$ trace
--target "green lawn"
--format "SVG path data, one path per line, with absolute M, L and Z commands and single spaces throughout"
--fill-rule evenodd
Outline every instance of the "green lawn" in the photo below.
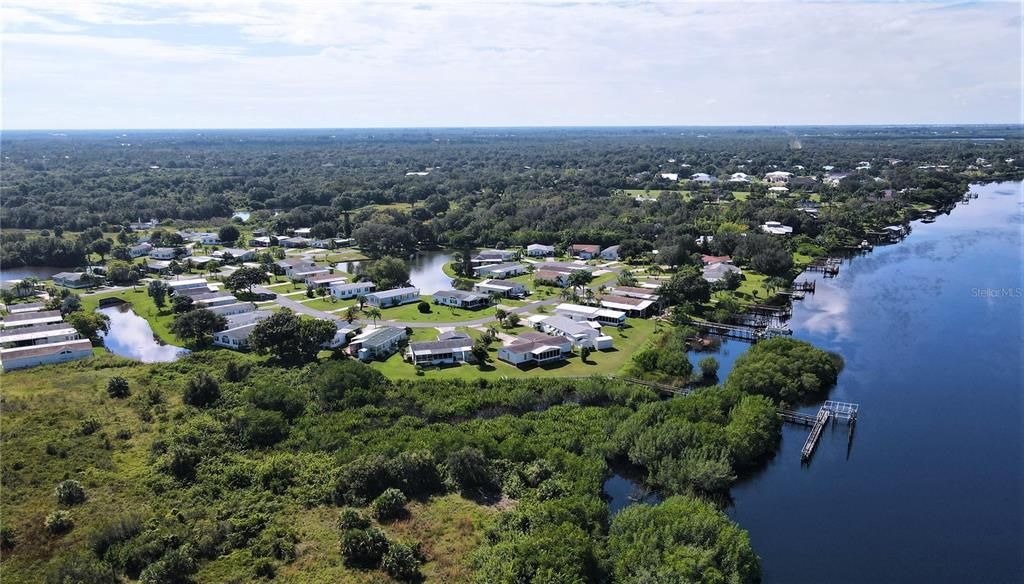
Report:
M 468 310 L 433 304 L 429 295 L 424 295 L 420 298 L 431 305 L 431 313 L 419 313 L 417 302 L 382 310 L 382 320 L 391 320 L 407 322 L 454 322 L 466 320 L 474 320 L 494 315 L 496 309 L 493 306 L 476 310 Z
M 417 379 L 428 378 L 447 379 L 451 378 L 462 379 L 551 376 L 560 377 L 572 377 L 596 375 L 618 375 L 629 365 L 631 357 L 652 339 L 655 329 L 655 321 L 629 318 L 630 327 L 621 333 L 613 327 L 604 327 L 603 331 L 614 339 L 614 349 L 609 351 L 598 351 L 591 354 L 587 363 L 583 363 L 577 352 L 566 361 L 549 368 L 535 368 L 523 370 L 497 359 L 497 353 L 502 343 L 496 342 L 491 349 L 491 361 L 482 368 L 475 365 L 464 364 L 456 366 L 426 370 L 422 376 L 417 376 L 414 367 L 403 360 L 401 354 L 392 355 L 388 360 L 370 365 L 392 379 Z M 511 331 L 503 331 L 513 335 L 526 330 L 524 326 Z M 470 335 L 476 337 L 480 333 L 470 329 Z
M 307 299 L 303 296 L 302 298 L 294 297 L 289 298 L 300 302 L 304 305 L 310 308 L 327 312 L 344 308 L 357 304 L 354 299 L 346 300 L 338 300 L 332 301 L 330 296 L 321 297 L 317 297 L 311 300 Z

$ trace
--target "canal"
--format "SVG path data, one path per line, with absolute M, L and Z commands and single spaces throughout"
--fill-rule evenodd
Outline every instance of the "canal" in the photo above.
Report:
M 829 399 L 860 403 L 860 415 L 851 449 L 848 453 L 845 426 L 827 430 L 810 465 L 801 466 L 799 454 L 807 429 L 786 426 L 780 451 L 760 472 L 733 487 L 730 514 L 749 534 L 762 563 L 766 583 L 964 582 L 1019 583 L 1024 577 L 1024 446 L 1022 305 L 1021 235 L 1024 224 L 1023 183 L 1002 183 L 971 187 L 979 196 L 930 224 L 913 223 L 913 233 L 900 244 L 882 247 L 844 263 L 838 279 L 818 279 L 816 293 L 795 305 L 790 325 L 796 337 L 841 354 L 847 365 Z

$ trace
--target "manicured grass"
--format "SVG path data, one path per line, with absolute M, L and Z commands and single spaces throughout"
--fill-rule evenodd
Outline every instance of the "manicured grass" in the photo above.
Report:
M 311 300 L 307 299 L 303 296 L 302 298 L 294 297 L 289 298 L 300 302 L 304 305 L 310 308 L 327 312 L 333 311 L 357 304 L 354 299 L 346 300 L 336 300 L 332 302 L 330 297 L 317 297 Z
M 621 333 L 613 327 L 603 327 L 603 331 L 614 339 L 614 349 L 610 351 L 596 351 L 591 354 L 587 363 L 583 363 L 578 352 L 563 363 L 546 368 L 537 367 L 523 370 L 497 359 L 497 354 L 502 342 L 495 342 L 491 348 L 491 361 L 482 367 L 466 364 L 445 368 L 425 370 L 423 376 L 417 376 L 414 366 L 402 360 L 402 355 L 396 354 L 382 362 L 373 362 L 371 366 L 379 370 L 386 376 L 393 379 L 466 379 L 512 377 L 566 377 L 600 375 L 617 375 L 629 366 L 632 356 L 646 345 L 653 337 L 656 325 L 654 320 L 629 319 L 630 327 Z M 500 330 L 513 335 L 528 329 L 520 327 L 512 331 Z M 475 338 L 481 333 L 471 329 L 469 334 Z
M 732 191 L 732 194 L 735 200 L 740 201 L 745 201 L 749 199 L 750 193 L 747 191 Z
M 141 284 L 138 290 L 129 289 L 81 297 L 83 308 L 88 311 L 96 310 L 101 299 L 116 297 L 130 303 L 135 313 L 147 321 L 157 337 L 164 342 L 181 346 L 182 342 L 170 330 L 170 325 L 173 320 L 173 316 L 170 306 L 170 298 L 167 299 L 167 303 L 162 310 L 157 308 L 152 299 Z
M 441 323 L 474 320 L 495 315 L 495 306 L 473 310 L 462 309 L 433 304 L 430 296 L 425 295 L 420 298 L 431 305 L 431 313 L 419 313 L 417 302 L 382 310 L 382 320 L 392 320 L 406 322 L 436 322 Z

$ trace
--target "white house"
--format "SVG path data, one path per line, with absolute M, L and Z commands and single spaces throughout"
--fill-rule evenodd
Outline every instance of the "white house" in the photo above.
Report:
M 6 309 L 9 314 L 15 314 L 31 312 L 37 312 L 42 311 L 45 307 L 45 302 L 33 302 L 31 303 L 23 303 L 6 305 Z
M 293 248 L 304 248 L 309 246 L 312 241 L 308 238 L 298 236 L 294 237 L 288 237 L 278 238 L 278 244 L 284 247 Z
M 600 256 L 604 260 L 614 261 L 619 259 L 619 245 L 615 245 L 606 248 L 601 251 Z
M 347 281 L 347 277 L 341 274 L 320 273 L 307 276 L 303 282 L 309 287 L 318 288 L 328 288 L 337 283 L 344 283 Z
M 257 236 L 249 239 L 248 244 L 255 247 L 270 247 L 273 242 L 271 236 Z
M 211 255 L 219 260 L 224 261 L 230 260 L 243 262 L 255 259 L 256 255 L 256 250 L 236 248 L 224 248 L 213 251 Z
M 170 260 L 189 255 L 188 249 L 179 247 L 160 247 L 158 248 L 153 248 L 150 252 L 149 256 L 153 259 L 160 260 Z
M 649 288 L 624 286 L 616 286 L 609 289 L 609 293 L 617 296 L 624 297 L 637 298 L 645 300 L 650 300 L 656 303 L 660 301 L 660 296 Z
M 131 258 L 136 258 L 144 256 L 149 255 L 153 247 L 150 243 L 144 242 L 130 247 L 128 251 Z
M 232 303 L 228 303 L 204 307 L 212 313 L 227 317 L 247 313 L 256 312 L 256 307 L 254 303 L 248 302 L 236 302 Z
M 745 173 L 741 172 L 737 172 L 732 174 L 729 179 L 729 182 L 738 183 L 751 183 L 751 177 Z
M 540 365 L 564 360 L 572 350 L 572 342 L 568 339 L 536 332 L 525 332 L 506 345 L 500 348 L 498 354 L 498 359 L 517 366 L 532 365 Z
M 768 187 L 769 194 L 774 197 L 788 193 L 789 189 L 787 187 L 779 186 Z
M 49 364 L 61 363 L 89 357 L 93 354 L 91 342 L 87 340 L 73 340 L 69 341 L 4 349 L 0 349 L 0 366 L 6 371 Z
M 364 361 L 371 360 L 375 358 L 385 359 L 396 351 L 400 344 L 409 337 L 405 328 L 389 326 L 371 327 L 366 328 L 363 332 L 357 335 L 350 340 L 348 348 L 349 353 Z
M 490 249 L 481 251 L 471 258 L 471 263 L 483 265 L 486 264 L 497 264 L 513 260 L 516 256 L 516 252 L 509 250 Z
M 346 299 L 355 298 L 359 296 L 365 296 L 373 291 L 377 286 L 372 282 L 366 281 L 347 283 L 349 284 L 337 282 L 330 285 L 330 292 L 333 297 L 340 299 Z
M 531 244 L 527 246 L 526 251 L 527 255 L 531 257 L 541 257 L 552 256 L 555 254 L 555 250 L 554 246 L 539 244 Z
M 663 172 L 658 174 L 660 178 L 675 182 L 679 180 L 679 173 Z
M 219 245 L 221 242 L 217 233 L 209 232 L 178 232 L 184 240 L 206 245 Z
M 455 307 L 459 308 L 476 309 L 489 306 L 490 302 L 490 295 L 458 290 L 442 290 L 433 294 L 432 299 L 435 304 Z
M 794 231 L 792 227 L 784 225 L 777 221 L 767 221 L 766 223 L 760 226 L 763 232 L 775 235 L 783 235 L 790 234 Z
M 321 346 L 326 349 L 334 349 L 346 346 L 349 341 L 349 336 L 359 331 L 360 327 L 357 325 L 351 324 L 341 321 L 337 321 L 337 326 L 334 337 Z
M 727 275 L 731 273 L 741 274 L 742 272 L 740 268 L 728 263 L 716 263 L 705 266 L 703 269 L 702 275 L 703 279 L 709 282 L 716 282 L 724 280 Z
M 93 277 L 83 272 L 61 272 L 51 277 L 55 285 L 71 288 L 87 288 L 93 284 Z
M 431 365 L 452 364 L 458 362 L 471 362 L 475 359 L 472 354 L 473 342 L 472 338 L 462 332 L 447 336 L 444 340 L 439 337 L 436 341 L 410 342 L 406 355 L 408 360 L 415 365 Z
M 620 311 L 607 309 L 603 308 L 579 305 L 568 303 L 561 303 L 554 309 L 554 313 L 578 321 L 590 321 L 615 326 L 625 323 L 626 317 L 626 313 Z
M 709 186 L 714 183 L 717 182 L 717 178 L 706 173 L 696 173 L 691 175 L 690 180 L 696 183 L 701 186 Z
M 575 321 L 564 316 L 556 315 L 547 317 L 539 321 L 538 326 L 541 331 L 550 335 L 563 337 L 570 340 L 573 346 L 581 348 L 600 349 L 611 349 L 613 342 L 612 337 L 601 334 L 599 326 L 592 326 L 592 323 Z
M 783 171 L 774 171 L 766 174 L 764 178 L 767 183 L 774 184 L 787 184 L 790 180 L 792 173 Z
M 167 287 L 172 294 L 178 293 L 186 290 L 201 289 L 210 289 L 207 280 L 200 278 L 191 278 L 193 279 L 175 280 L 166 282 Z
M 214 336 L 213 344 L 218 346 L 236 350 L 243 350 L 247 348 L 249 336 L 258 323 L 247 324 L 217 332 Z
M 62 316 L 60 310 L 53 310 L 49 311 L 44 311 L 13 314 L 7 316 L 2 319 L 2 329 L 8 329 L 22 327 L 31 327 L 37 325 L 44 325 L 62 322 Z
M 490 295 L 495 294 L 505 297 L 518 297 L 525 296 L 528 292 L 526 287 L 523 283 L 507 281 L 488 279 L 475 284 L 473 287 L 473 291 L 478 293 Z
M 224 291 L 216 291 L 192 296 L 193 303 L 199 307 L 207 308 L 217 306 L 229 305 L 238 302 L 237 298 L 231 293 Z
M 7 348 L 12 348 L 20 346 L 29 346 L 71 341 L 80 339 L 80 335 L 70 324 L 63 322 L 20 327 L 0 330 L 0 346 Z
M 520 275 L 526 273 L 526 265 L 519 263 L 500 263 L 502 264 L 484 265 L 474 268 L 475 276 L 480 277 L 503 279 Z
M 419 288 L 411 287 L 404 287 L 395 289 L 388 290 L 370 293 L 365 295 L 365 301 L 367 305 L 379 308 L 386 308 L 420 301 L 420 292 Z
M 600 303 L 603 308 L 625 312 L 628 316 L 633 317 L 645 318 L 658 311 L 657 301 L 632 297 L 609 295 L 601 296 Z
M 297 258 L 288 258 L 276 261 L 275 264 L 283 270 L 285 275 L 291 277 L 297 273 L 308 272 L 312 271 L 316 269 L 316 264 L 311 260 L 299 257 Z
M 130 229 L 134 231 L 140 231 L 154 228 L 159 225 L 159 221 L 155 219 L 152 219 L 148 221 L 142 221 L 141 218 L 137 222 L 133 222 L 129 224 Z

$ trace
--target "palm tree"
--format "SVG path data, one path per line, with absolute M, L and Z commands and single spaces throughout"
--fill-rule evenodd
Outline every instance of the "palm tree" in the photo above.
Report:
M 372 307 L 366 310 L 366 314 L 372 319 L 374 324 L 376 324 L 376 320 L 382 316 L 381 310 L 376 307 Z
M 563 300 L 567 300 L 571 297 L 572 293 L 568 288 L 564 288 L 560 291 L 559 295 Z
M 365 296 L 361 294 L 357 296 L 357 301 L 359 305 L 360 310 L 364 309 L 366 298 L 365 300 Z

